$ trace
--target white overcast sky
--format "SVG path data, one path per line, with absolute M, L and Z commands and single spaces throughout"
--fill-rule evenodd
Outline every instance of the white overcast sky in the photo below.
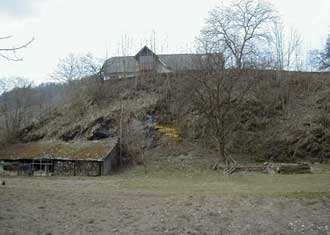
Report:
M 107 0 L 0 0 L 0 36 L 14 35 L 15 39 L 11 40 L 9 44 L 2 40 L 0 42 L 0 47 L 11 46 L 24 42 L 35 36 L 33 44 L 19 53 L 25 58 L 20 62 L 10 62 L 0 59 L 0 77 L 9 76 L 23 76 L 38 83 L 49 80 L 49 75 L 53 70 L 59 58 L 65 57 L 68 53 L 85 53 L 90 52 L 99 57 L 106 58 L 106 51 L 111 56 L 121 54 L 118 50 L 121 39 L 125 34 L 131 40 L 131 53 L 134 53 L 151 38 L 152 32 L 155 31 L 157 42 L 157 53 L 181 53 L 193 50 L 194 40 L 203 26 L 209 10 L 221 2 L 218 0 Z M 304 45 L 307 49 L 323 47 L 327 35 L 330 31 L 330 0 L 272 0 L 273 5 L 278 11 L 287 27 L 294 27 L 300 32 L 304 40 Z

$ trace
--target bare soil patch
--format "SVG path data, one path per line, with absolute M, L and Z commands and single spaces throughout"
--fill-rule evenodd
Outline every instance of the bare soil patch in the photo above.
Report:
M 295 178 L 290 178 L 286 181 L 284 176 L 274 180 L 274 185 L 278 190 L 271 191 L 261 183 L 265 179 L 273 176 L 248 176 L 226 179 L 200 176 L 201 180 L 195 180 L 194 177 L 176 175 L 172 177 L 129 175 L 124 175 L 100 178 L 6 178 L 6 186 L 0 186 L 0 234 L 330 234 L 330 199 L 329 195 L 330 187 L 322 178 L 327 175 L 320 175 L 321 178 L 312 178 L 308 180 L 321 183 L 309 191 L 305 188 L 298 186 L 292 191 L 285 187 L 280 188 L 279 180 L 285 185 L 294 183 Z M 254 181 L 261 184 L 249 189 Z M 267 193 L 263 194 L 259 187 L 265 187 Z M 317 177 L 312 175 L 305 177 Z

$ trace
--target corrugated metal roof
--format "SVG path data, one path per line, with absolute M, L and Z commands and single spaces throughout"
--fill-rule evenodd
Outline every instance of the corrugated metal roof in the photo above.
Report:
M 69 143 L 67 142 L 50 141 L 46 142 L 38 142 L 22 144 L 17 144 L 9 146 L 0 150 L 0 160 L 13 160 L 24 159 L 28 160 L 37 159 L 49 159 L 72 160 L 82 160 L 101 161 L 113 151 L 116 146 L 118 142 L 118 138 L 113 138 L 104 140 L 96 141 L 82 141 Z

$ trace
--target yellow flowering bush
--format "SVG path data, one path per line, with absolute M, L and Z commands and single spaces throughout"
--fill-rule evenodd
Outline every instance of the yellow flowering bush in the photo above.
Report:
M 173 140 L 178 141 L 180 140 L 179 132 L 175 127 L 167 126 L 159 124 L 158 124 L 154 126 L 156 127 L 155 128 L 161 133 Z

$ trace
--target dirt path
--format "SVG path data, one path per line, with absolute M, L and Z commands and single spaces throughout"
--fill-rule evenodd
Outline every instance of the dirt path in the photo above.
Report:
M 322 199 L 295 199 L 254 196 L 236 196 L 232 197 L 211 195 L 207 196 L 172 193 L 146 192 L 135 192 L 121 188 L 120 183 L 115 180 L 93 178 L 89 179 L 52 179 L 30 178 L 8 178 L 6 186 L 0 186 L 0 234 L 330 234 L 330 199 L 326 197 Z

